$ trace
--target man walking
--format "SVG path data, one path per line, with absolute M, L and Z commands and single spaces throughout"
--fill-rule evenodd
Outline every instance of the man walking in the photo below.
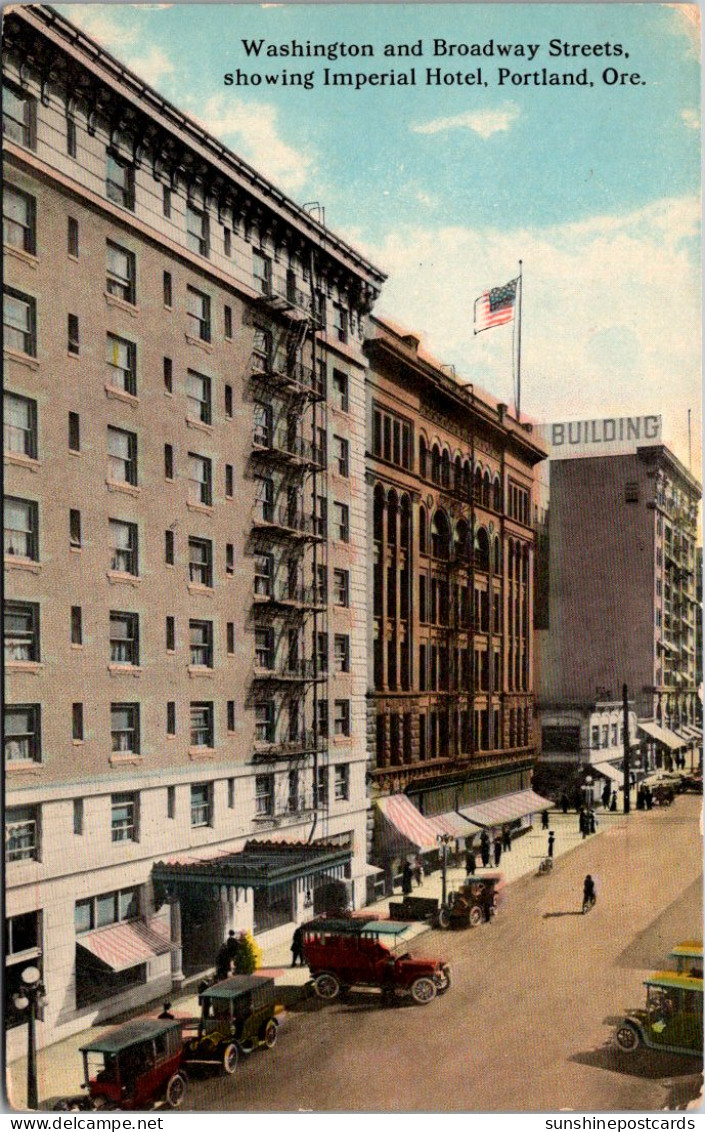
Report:
M 512 840 L 510 831 L 508 827 L 504 827 L 502 833 L 502 849 L 506 852 L 511 851 L 512 847 Z
M 466 850 L 466 876 L 472 876 L 475 874 L 477 862 L 476 861 L 476 855 L 473 848 L 471 847 Z
M 548 857 L 552 859 L 553 858 L 554 850 L 555 833 L 551 830 L 548 835 Z
M 496 836 L 493 844 L 494 854 L 494 861 L 495 867 L 498 867 L 500 863 L 502 852 L 502 845 L 499 836 Z
M 542 812 L 541 820 L 542 822 L 542 827 L 545 831 L 549 829 L 549 819 L 548 810 L 544 809 Z
M 405 897 L 411 895 L 412 891 L 412 885 L 413 871 L 408 859 L 406 859 L 404 863 L 402 875 L 402 892 Z
M 483 867 L 488 867 L 490 859 L 490 844 L 489 837 L 484 830 L 481 839 L 481 858 Z

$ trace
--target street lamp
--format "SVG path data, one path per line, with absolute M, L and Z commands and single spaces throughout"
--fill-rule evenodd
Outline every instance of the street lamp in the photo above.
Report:
M 447 857 L 449 844 L 454 840 L 452 836 L 446 833 L 436 835 L 436 839 L 441 848 L 442 860 L 442 905 L 446 905 L 447 891 Z
M 13 1001 L 15 1008 L 19 1011 L 29 1010 L 28 1019 L 27 1089 L 27 1101 L 29 1109 L 38 1109 L 38 1103 L 36 1028 L 37 1009 L 45 1003 L 45 989 L 41 979 L 41 972 L 37 967 L 31 966 L 24 969 L 21 974 L 21 983 L 20 990 L 13 995 Z
M 593 787 L 593 778 L 588 774 L 584 781 L 583 787 L 585 808 L 590 811 L 593 807 L 594 802 Z

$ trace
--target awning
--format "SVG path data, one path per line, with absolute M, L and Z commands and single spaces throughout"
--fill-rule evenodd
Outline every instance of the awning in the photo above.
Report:
M 446 834 L 456 838 L 469 836 L 467 835 L 473 831 L 468 830 L 468 822 L 455 811 L 451 811 L 436 815 L 424 815 L 431 826 L 440 834 Z
M 662 727 L 653 721 L 638 721 L 637 725 L 639 730 L 662 745 L 673 751 L 679 751 L 684 745 L 684 740 L 674 732 L 666 728 Z
M 352 879 L 358 879 L 369 876 L 375 876 L 385 871 L 381 868 L 368 862 L 362 862 L 356 866 L 353 863 L 353 870 Z
M 485 827 L 495 827 L 518 819 L 529 814 L 546 810 L 553 807 L 553 803 L 537 794 L 532 790 L 525 790 L 496 798 L 468 807 L 459 808 L 459 813 L 469 821 L 478 826 Z
M 620 787 L 624 785 L 624 773 L 622 769 L 611 765 L 610 763 L 604 762 L 592 765 L 592 769 L 608 778 Z
M 121 972 L 150 960 L 171 950 L 171 944 L 167 937 L 140 921 L 130 921 L 85 933 L 77 936 L 76 941 L 79 946 L 115 972 Z
M 410 844 L 413 850 L 428 851 L 438 848 L 437 831 L 432 825 L 416 808 L 405 794 L 394 794 L 377 800 L 377 808 L 383 820 L 383 840 L 388 850 L 395 853 L 404 853 Z
M 326 842 L 314 843 L 275 841 L 249 841 L 240 852 L 222 854 L 216 857 L 189 855 L 156 862 L 153 867 L 153 879 L 168 884 L 180 883 L 241 888 L 268 889 L 289 881 L 297 881 L 307 884 L 320 874 L 343 879 L 352 858 L 352 849 Z

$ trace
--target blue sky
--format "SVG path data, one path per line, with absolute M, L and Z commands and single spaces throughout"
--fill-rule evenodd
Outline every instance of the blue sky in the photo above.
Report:
M 525 260 L 523 406 L 533 416 L 546 419 L 662 411 L 666 434 L 683 460 L 687 460 L 686 413 L 692 407 L 694 433 L 700 432 L 699 301 L 699 40 L 695 6 L 642 4 L 572 4 L 93 5 L 58 7 L 159 90 L 300 202 L 320 200 L 329 225 L 354 242 L 391 275 L 377 309 L 421 332 L 434 354 L 501 398 L 511 400 L 511 327 L 472 336 L 472 304 L 481 291 L 515 276 L 519 257 Z M 371 43 L 374 59 L 248 59 L 242 38 L 285 42 Z M 323 66 L 339 71 L 404 71 L 416 67 L 417 86 L 351 89 L 322 86 Z M 540 44 L 536 59 L 432 57 L 435 38 L 457 43 Z M 498 86 L 498 66 L 518 72 L 581 70 L 586 65 L 594 87 Z M 316 71 L 314 90 L 291 86 L 223 86 L 223 74 L 238 69 L 248 72 Z M 579 44 L 621 44 L 630 57 L 550 58 L 547 47 L 552 38 Z M 487 86 L 425 86 L 426 67 L 473 73 L 480 64 Z M 641 85 L 606 86 L 600 76 L 611 65 L 642 77 Z M 384 58 L 386 43 L 414 43 L 422 40 L 422 58 Z

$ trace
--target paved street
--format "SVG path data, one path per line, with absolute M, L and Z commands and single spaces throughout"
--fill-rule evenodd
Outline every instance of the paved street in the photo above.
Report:
M 214 1078 L 191 1081 L 189 1106 L 207 1110 L 559 1110 L 655 1110 L 688 1102 L 696 1093 L 700 1067 L 695 1059 L 644 1052 L 631 1057 L 609 1047 L 614 1023 L 620 1011 L 641 1001 L 643 974 L 661 964 L 672 943 L 702 931 L 700 799 L 686 795 L 669 808 L 612 819 L 610 826 L 560 859 L 549 877 L 528 875 L 512 884 L 500 915 L 493 924 L 460 933 L 427 933 L 412 947 L 416 953 L 442 956 L 452 962 L 456 983 L 449 994 L 425 1008 L 410 1006 L 383 1009 L 375 994 L 350 994 L 346 1001 L 325 1008 L 310 1000 L 288 1018 L 275 1051 L 254 1054 L 230 1081 Z M 589 870 L 598 881 L 598 905 L 588 917 L 578 915 L 584 874 Z

